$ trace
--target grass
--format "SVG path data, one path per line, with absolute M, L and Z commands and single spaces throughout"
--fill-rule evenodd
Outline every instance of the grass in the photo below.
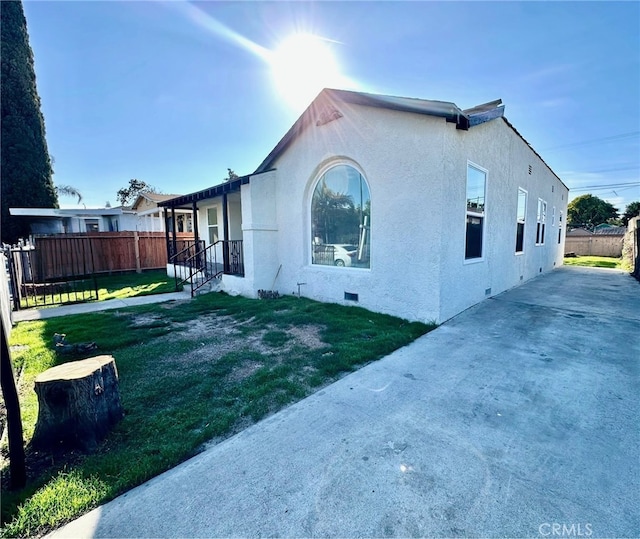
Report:
M 564 265 L 607 268 L 623 269 L 627 269 L 623 262 L 622 258 L 618 258 L 595 256 L 578 256 L 574 257 L 564 257 Z
M 171 292 L 175 291 L 175 278 L 168 277 L 165 270 L 151 270 L 140 273 L 98 274 L 96 278 L 98 293 L 98 300 L 121 299 L 138 296 Z M 21 300 L 21 308 L 50 305 L 82 301 L 86 298 L 95 297 L 95 291 L 93 279 L 87 279 L 68 283 L 63 288 L 57 287 L 49 288 L 46 295 L 41 294 L 32 295 Z
M 76 453 L 37 455 L 27 446 L 28 462 L 32 463 L 28 487 L 18 492 L 2 492 L 2 535 L 12 537 L 41 535 L 159 474 L 201 451 L 205 444 L 221 440 L 300 399 L 365 364 L 378 359 L 431 330 L 435 326 L 415 323 L 361 309 L 286 297 L 275 300 L 254 300 L 222 294 L 206 294 L 186 302 L 176 302 L 20 323 L 11 335 L 15 364 L 22 369 L 21 403 L 26 442 L 31 438 L 37 417 L 37 400 L 32 388 L 36 374 L 69 359 L 57 357 L 51 348 L 51 335 L 65 332 L 69 342 L 96 341 L 100 353 L 114 355 L 120 378 L 120 392 L 126 415 L 92 455 Z M 6 484 L 7 467 L 2 470 Z

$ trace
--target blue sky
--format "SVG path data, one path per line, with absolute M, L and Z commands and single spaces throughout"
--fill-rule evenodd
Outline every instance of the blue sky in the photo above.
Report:
M 229 167 L 241 175 L 253 172 L 297 118 L 311 98 L 284 96 L 275 82 L 269 55 L 291 34 L 305 32 L 322 38 L 322 45 L 333 55 L 341 75 L 337 82 L 345 89 L 454 102 L 463 109 L 501 97 L 506 106 L 505 115 L 572 190 L 572 197 L 589 192 L 608 200 L 622 210 L 629 201 L 640 199 L 640 2 L 216 2 L 42 1 L 26 0 L 24 4 L 50 151 L 55 160 L 54 182 L 78 187 L 88 207 L 116 204 L 116 192 L 132 178 L 143 180 L 165 193 L 189 193 L 221 182 Z M 71 206 L 74 200 L 61 198 L 62 205 Z

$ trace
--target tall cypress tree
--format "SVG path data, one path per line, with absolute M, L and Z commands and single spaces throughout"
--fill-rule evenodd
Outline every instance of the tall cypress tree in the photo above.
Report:
M 59 207 L 52 179 L 52 168 L 45 137 L 45 127 L 36 86 L 33 55 L 29 42 L 25 18 L 21 0 L 0 0 L 1 68 L 0 102 L 1 110 L 0 156 L 1 160 L 1 237 L 3 242 L 14 243 L 19 237 L 26 237 L 29 233 L 28 223 L 9 214 L 9 207 Z

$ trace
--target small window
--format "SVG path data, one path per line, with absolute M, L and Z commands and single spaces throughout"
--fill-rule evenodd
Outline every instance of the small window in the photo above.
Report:
M 192 225 L 192 216 L 188 214 L 179 214 L 176 218 L 177 227 L 177 231 L 181 233 L 189 233 L 193 232 Z M 217 220 L 217 214 L 216 217 Z
M 558 239 L 558 244 L 562 243 L 561 242 L 562 234 L 562 229 L 563 225 L 562 224 L 563 217 L 563 213 L 561 210 L 559 213 L 559 220 Z
M 371 202 L 368 184 L 362 175 L 353 167 L 341 164 L 328 169 L 319 179 L 313 192 L 311 204 L 311 242 L 312 264 L 352 268 L 370 268 L 370 248 Z
M 85 221 L 86 231 L 89 232 L 99 232 L 99 220 L 97 219 L 86 219 Z
M 483 243 L 485 212 L 486 171 L 468 163 L 467 171 L 466 204 L 466 226 L 465 249 L 465 260 L 481 258 L 483 254 Z
M 515 252 L 521 254 L 524 250 L 524 237 L 526 213 L 527 197 L 527 192 L 522 189 L 518 189 L 517 216 L 516 243 Z
M 537 221 L 536 234 L 536 245 L 543 245 L 545 241 L 545 236 L 546 216 L 547 206 L 546 202 L 541 199 L 538 199 Z

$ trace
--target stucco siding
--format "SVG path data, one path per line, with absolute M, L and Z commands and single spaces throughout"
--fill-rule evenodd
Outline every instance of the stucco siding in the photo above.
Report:
M 559 211 L 566 215 L 567 189 L 522 139 L 503 121 L 499 119 L 472 128 L 468 131 L 448 130 L 445 151 L 450 183 L 447 198 L 451 214 L 451 234 L 441 236 L 443 263 L 440 321 L 443 321 L 486 298 L 498 294 L 562 263 L 563 244 L 558 245 Z M 487 170 L 483 254 L 482 259 L 470 261 L 464 260 L 466 205 L 466 182 L 467 160 Z M 515 251 L 518 192 L 519 187 L 527 192 L 524 249 L 519 255 Z M 544 245 L 536 245 L 538 198 L 547 202 Z M 555 220 L 552 224 L 553 207 L 555 207 Z
M 249 295 L 256 296 L 258 290 L 278 290 L 279 279 L 274 285 L 280 262 L 278 255 L 278 239 L 277 206 L 276 193 L 279 180 L 273 172 L 252 177 L 251 183 L 242 186 L 241 191 L 242 231 L 245 269 L 245 276 L 241 286 L 250 291 Z
M 352 106 L 340 103 L 339 109 L 344 117 L 321 126 L 312 125 L 299 136 L 276 163 L 278 182 L 276 198 L 287 203 L 278 205 L 278 258 L 283 265 L 277 287 L 284 293 L 297 292 L 299 282 L 301 295 L 323 301 L 352 304 L 344 299 L 346 292 L 358 295 L 358 304 L 369 309 L 417 320 L 436 320 L 438 316 L 440 256 L 439 239 L 442 223 L 443 154 L 442 149 L 445 120 L 383 109 Z M 312 193 L 319 176 L 326 168 L 339 163 L 348 164 L 359 170 L 368 182 L 371 196 L 371 254 L 370 269 L 336 268 L 311 264 L 310 210 Z

